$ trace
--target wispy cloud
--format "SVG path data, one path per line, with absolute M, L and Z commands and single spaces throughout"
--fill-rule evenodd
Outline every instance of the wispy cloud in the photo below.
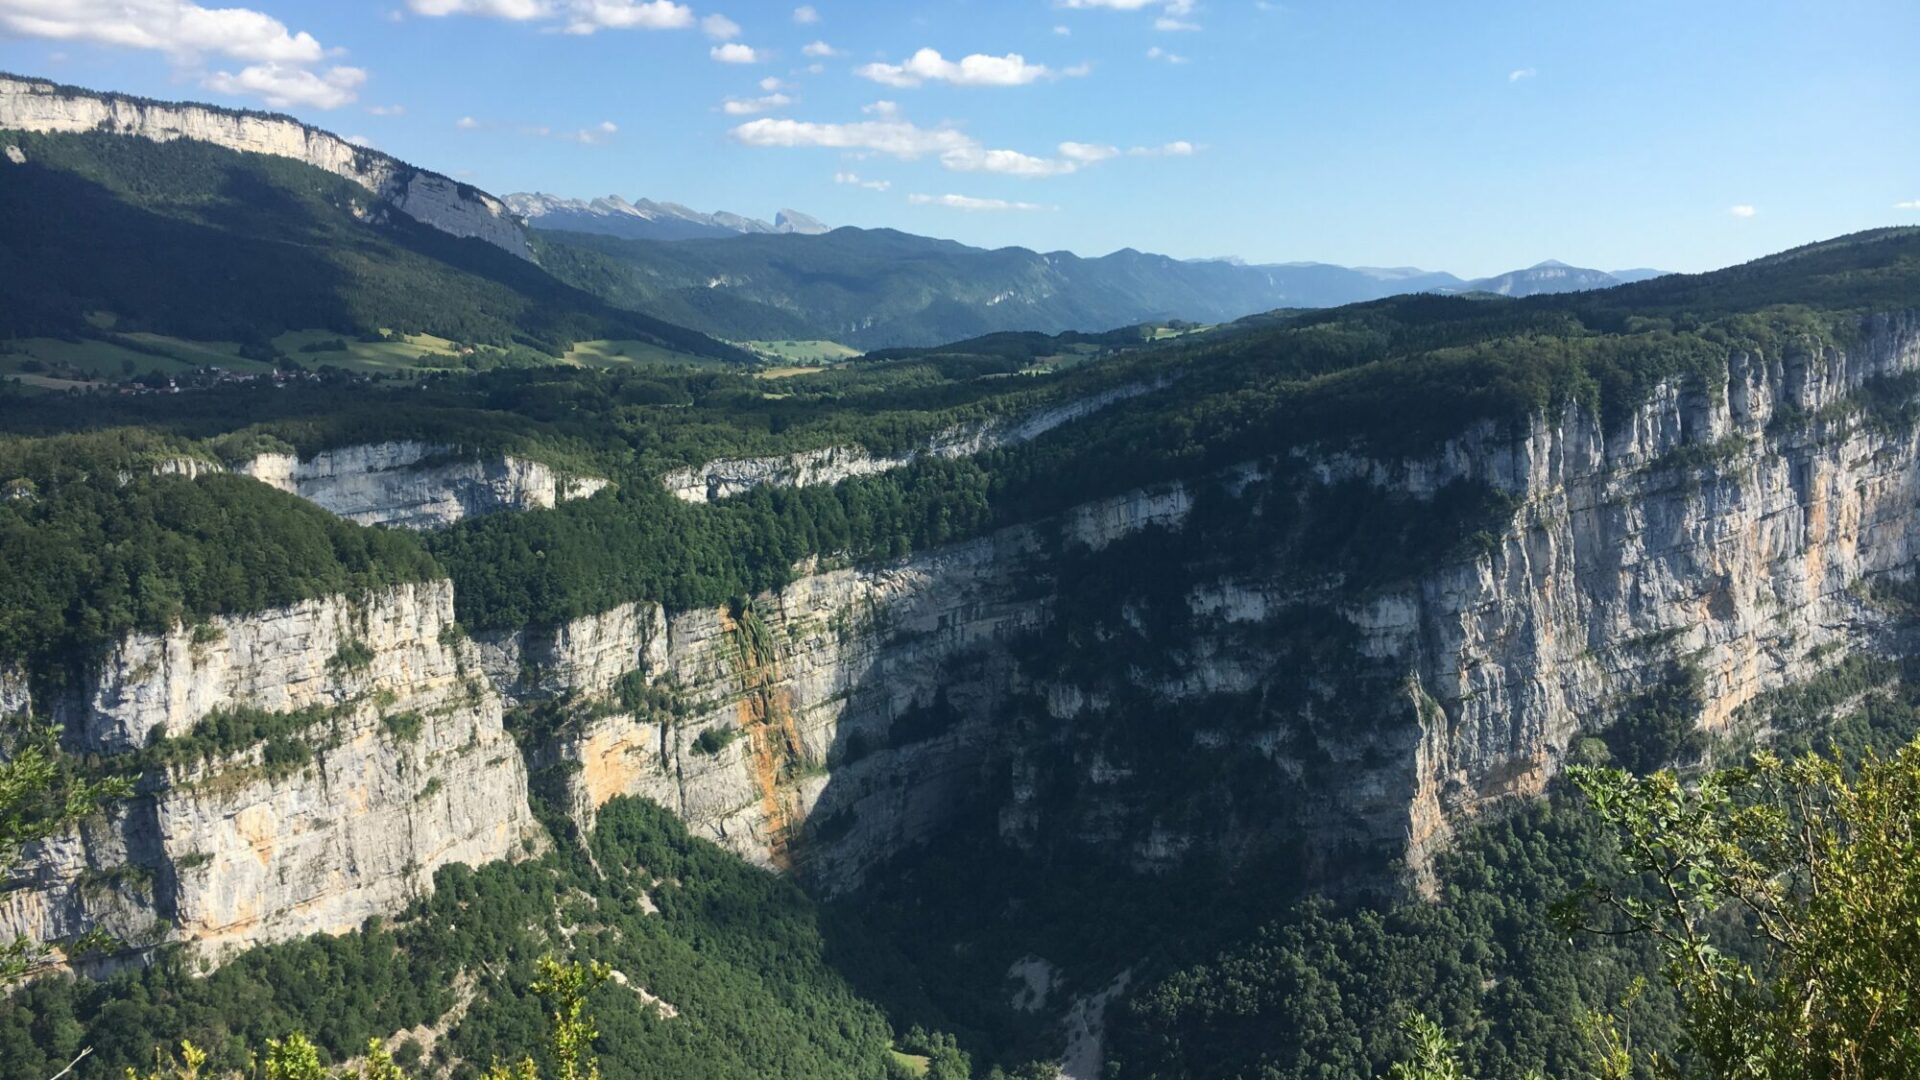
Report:
M 408 0 L 408 7 L 415 14 L 432 17 L 443 17 L 456 15 L 497 18 L 513 21 L 557 21 L 559 29 L 571 34 L 588 35 L 604 29 L 625 30 L 669 30 L 691 28 L 696 22 L 692 8 L 672 0 Z
M 839 51 L 824 41 L 817 40 L 802 47 L 802 53 L 808 57 L 825 58 L 839 55 Z
M 752 115 L 791 105 L 793 99 L 784 93 L 777 92 L 754 98 L 728 98 L 723 103 L 722 108 L 725 114 L 739 116 Z
M 1894 204 L 1894 209 L 1905 210 L 1920 210 L 1920 199 L 1915 199 L 1898 202 Z
M 702 31 L 709 37 L 722 41 L 729 41 L 739 36 L 741 29 L 739 24 L 722 14 L 710 14 L 701 20 Z
M 1532 67 L 1526 67 L 1511 71 L 1508 76 L 1509 83 L 1515 83 L 1534 78 L 1537 74 L 1537 70 Z
M 1014 150 L 988 148 L 969 135 L 952 127 L 924 128 L 900 117 L 892 102 L 877 102 L 867 110 L 878 119 L 844 123 L 823 123 L 780 118 L 764 118 L 737 125 L 730 134 L 738 141 L 750 146 L 825 148 L 884 155 L 904 160 L 936 157 L 944 168 L 958 172 L 984 172 L 1028 178 L 1047 178 L 1074 172 L 1081 164 L 1071 160 L 1039 157 Z
M 405 111 L 404 105 L 394 104 L 392 105 L 371 105 L 366 107 L 365 111 L 373 116 L 387 117 L 404 115 Z
M 509 129 L 515 134 L 530 138 L 553 139 L 588 145 L 599 145 L 608 141 L 620 130 L 613 121 L 603 121 L 591 127 L 576 129 L 557 129 L 549 125 L 525 125 Z M 472 116 L 464 116 L 455 121 L 455 127 L 462 131 L 497 131 L 503 129 L 503 125 L 482 121 Z
M 1151 60 L 1156 60 L 1176 65 L 1188 63 L 1188 57 L 1174 53 L 1159 46 L 1152 46 L 1146 52 L 1146 57 Z
M 1154 21 L 1155 29 L 1163 31 L 1195 31 L 1201 28 L 1192 18 L 1198 6 L 1197 0 L 1056 0 L 1056 7 L 1068 9 L 1085 10 L 1099 9 L 1128 12 L 1135 12 L 1158 8 L 1159 12 Z
M 835 184 L 854 186 L 880 192 L 888 191 L 892 186 L 891 182 L 886 180 L 866 179 L 853 172 L 837 172 L 834 177 Z
M 802 5 L 795 8 L 792 14 L 792 19 L 796 24 L 807 25 L 818 23 L 821 19 L 818 11 L 811 5 Z
M 972 212 L 1042 211 L 1054 208 L 1035 203 L 1012 201 L 994 198 L 981 198 L 956 194 L 933 195 L 919 194 L 909 194 L 908 199 L 909 204 L 938 206 Z
M 1730 207 L 1728 213 L 1735 218 L 1750 219 L 1757 216 L 1757 210 L 1755 206 L 1747 204 L 1738 204 Z
M 931 48 L 922 48 L 900 64 L 878 62 L 865 65 L 855 71 L 857 75 L 885 85 L 901 88 L 917 87 L 928 81 L 938 81 L 960 86 L 988 86 L 1001 87 L 1025 85 L 1044 79 L 1086 74 L 1084 67 L 1056 70 L 1041 64 L 1029 64 L 1021 54 L 1012 53 L 1002 56 L 971 54 L 956 61 L 947 60 L 940 52 Z

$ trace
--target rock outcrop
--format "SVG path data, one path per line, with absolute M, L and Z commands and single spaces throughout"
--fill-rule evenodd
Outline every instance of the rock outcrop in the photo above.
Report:
M 55 134 L 100 131 L 166 142 L 179 138 L 207 142 L 233 150 L 290 158 L 357 183 L 388 205 L 429 226 L 458 237 L 476 237 L 522 258 L 531 258 L 525 227 L 500 199 L 439 174 L 428 172 L 282 115 L 223 109 L 207 105 L 159 102 L 0 76 L 0 129 Z
M 957 458 L 1034 439 L 1065 424 L 1163 387 L 1165 383 L 1128 384 L 1044 409 L 1021 418 L 996 420 L 943 432 L 922 448 L 897 455 L 876 455 L 859 446 L 838 446 L 783 455 L 715 460 L 699 467 L 672 471 L 662 476 L 663 483 L 676 497 L 689 502 L 714 502 L 761 486 L 798 487 L 834 484 L 849 478 L 886 472 L 907 466 L 922 457 Z
M 472 648 L 453 624 L 451 586 L 435 582 L 394 588 L 362 598 L 335 597 L 125 640 L 76 699 L 55 705 L 71 743 L 110 772 L 145 765 L 139 793 L 103 816 L 28 849 L 12 889 L 0 894 L 0 934 L 53 942 L 103 928 L 133 948 L 178 940 L 213 960 L 253 944 L 352 929 L 371 916 L 391 913 L 431 887 L 434 871 L 450 863 L 482 864 L 529 851 L 538 834 L 528 803 L 525 770 Z M 198 745 L 168 750 L 160 735 L 195 733 Z M 224 716 L 224 736 L 194 725 Z
M 471 516 L 514 510 L 550 509 L 561 502 L 586 497 L 608 486 L 604 478 L 568 476 L 543 463 L 505 454 L 478 455 L 414 440 L 343 447 L 322 451 L 304 460 L 292 454 L 262 454 L 238 466 L 236 471 L 306 499 L 335 514 L 361 524 L 381 524 L 418 529 L 442 527 Z

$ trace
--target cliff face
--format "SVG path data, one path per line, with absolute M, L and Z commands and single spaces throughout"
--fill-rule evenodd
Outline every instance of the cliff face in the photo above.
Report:
M 101 755 L 101 768 L 121 772 L 139 760 L 129 755 L 164 732 L 183 734 L 204 718 L 222 716 L 259 725 L 250 737 L 205 738 L 204 750 L 178 753 L 150 767 L 137 795 L 104 816 L 28 849 L 19 887 L 0 895 L 0 933 L 55 941 L 101 926 L 133 946 L 184 940 L 212 958 L 260 942 L 352 929 L 371 915 L 391 913 L 430 886 L 437 867 L 514 857 L 536 836 L 520 754 L 502 727 L 500 702 L 488 689 L 473 646 L 453 627 L 451 587 L 441 582 L 395 588 L 357 600 L 337 597 L 125 640 L 76 699 L 52 705 L 74 750 Z
M 125 642 L 63 719 L 86 748 L 121 754 L 221 708 L 316 709 L 313 761 L 290 770 L 260 747 L 180 766 L 124 810 L 35 852 L 29 887 L 5 894 L 0 929 L 45 935 L 171 919 L 179 935 L 219 947 L 349 925 L 422 889 L 437 864 L 510 856 L 530 824 L 521 758 L 501 731 L 503 709 L 516 709 L 536 777 L 583 825 L 614 795 L 647 796 L 750 860 L 794 871 L 828 892 L 854 887 L 879 860 L 936 833 L 964 810 L 987 814 L 1014 845 L 1087 845 L 1145 871 L 1176 866 L 1186 855 L 1294 852 L 1303 876 L 1350 855 L 1402 859 L 1417 877 L 1462 818 L 1541 789 L 1573 744 L 1682 662 L 1700 671 L 1706 727 L 1722 727 L 1755 695 L 1816 673 L 1841 648 L 1871 645 L 1879 619 L 1861 593 L 1878 576 L 1910 574 L 1920 550 L 1920 433 L 1858 407 L 1874 394 L 1910 394 L 1910 382 L 1885 379 L 1920 370 L 1920 318 L 1870 322 L 1851 347 L 1731 358 L 1724 381 L 1660 387 L 1643 406 L 1609 424 L 1578 406 L 1514 429 L 1485 424 L 1414 461 L 1326 451 L 1089 503 L 1055 518 L 869 569 L 817 568 L 743 606 L 668 614 L 647 603 L 468 643 L 453 630 L 447 585 L 401 590 L 360 607 L 330 600 Z M 1357 487 L 1420 513 L 1465 480 L 1507 496 L 1478 545 L 1373 583 L 1303 568 L 1292 541 L 1268 541 L 1281 481 L 1316 490 Z M 1317 530 L 1306 498 L 1291 505 L 1306 537 Z
M 882 739 L 939 695 L 960 701 L 947 739 L 841 765 L 806 780 L 794 805 L 823 827 L 800 835 L 807 865 L 844 884 L 877 855 L 932 825 L 874 831 L 899 817 L 870 793 L 962 764 L 975 791 L 997 802 L 1004 836 L 1022 844 L 1070 838 L 1100 845 L 1143 868 L 1169 866 L 1201 847 L 1240 853 L 1303 841 L 1326 857 L 1364 849 L 1402 858 L 1419 877 L 1456 822 L 1506 798 L 1538 794 L 1573 744 L 1684 662 L 1701 672 L 1704 727 L 1720 729 L 1754 696 L 1815 674 L 1845 647 L 1870 646 L 1881 620 L 1861 594 L 1877 576 L 1910 574 L 1920 550 L 1920 436 L 1870 419 L 1853 405 L 1887 378 L 1920 369 L 1920 319 L 1883 317 L 1865 326 L 1853 347 L 1731 357 L 1724 383 L 1661 386 L 1640 409 L 1610 425 L 1578 406 L 1515 430 L 1482 424 L 1424 459 L 1386 461 L 1334 452 L 1299 461 L 1321 486 L 1355 482 L 1418 507 L 1463 480 L 1504 492 L 1514 507 L 1477 555 L 1449 560 L 1400 585 L 1304 579 L 1280 550 L 1220 570 L 1214 531 L 1180 534 L 1161 570 L 1180 585 L 1175 637 L 1149 640 L 1153 585 L 1131 583 L 1110 626 L 1091 607 L 1074 608 L 1108 653 L 1095 666 L 1031 661 L 1034 646 L 1067 632 L 1052 620 L 1062 552 L 1089 558 L 1150 526 L 1179 531 L 1204 488 L 1231 502 L 1270 478 L 1272 465 L 1082 506 L 1051 525 L 999 535 L 987 564 L 951 551 L 913 560 L 911 591 L 878 590 L 872 573 L 819 574 L 764 600 L 778 644 L 766 677 L 785 694 L 812 748 Z M 662 739 L 670 783 L 647 791 L 755 858 L 779 849 L 750 803 L 748 747 L 731 745 L 714 760 L 693 762 Z M 740 696 L 740 682 L 688 673 L 682 641 L 700 637 L 687 616 L 668 624 L 668 648 L 635 659 L 707 694 L 694 713 L 712 723 L 713 694 Z M 616 760 L 627 745 L 600 727 L 574 752 L 588 763 L 576 797 L 583 808 L 616 788 L 591 759 Z M 809 636 L 806 613 L 850 608 L 873 618 L 826 617 L 861 629 L 853 639 Z M 932 616 L 953 638 L 901 636 L 891 612 Z M 1140 723 L 1141 700 L 1185 729 L 1172 743 Z M 1286 798 L 1213 780 L 1249 771 Z M 1130 639 L 1159 662 L 1128 661 Z M 1241 510 L 1238 527 L 1256 528 L 1257 512 Z
M 765 485 L 784 487 L 831 485 L 850 478 L 886 472 L 909 465 L 921 457 L 957 458 L 1029 440 L 1122 401 L 1146 394 L 1165 385 L 1141 383 L 1122 386 L 1041 410 L 1020 419 L 998 420 L 946 431 L 922 448 L 897 455 L 877 455 L 859 446 L 840 446 L 785 455 L 713 460 L 699 467 L 672 471 L 664 475 L 661 482 L 677 497 L 688 502 L 713 502 Z
M 458 237 L 476 237 L 523 258 L 531 258 L 524 226 L 499 199 L 440 175 L 416 169 L 382 153 L 357 146 L 287 117 L 230 111 L 202 105 L 151 102 L 114 95 L 71 91 L 46 83 L 0 78 L 0 129 L 53 133 L 103 131 L 165 142 L 181 138 L 212 143 L 233 150 L 291 158 L 357 183 L 391 206 L 428 225 Z
M 450 448 L 409 441 L 350 446 L 321 452 L 304 461 L 291 454 L 262 454 L 239 466 L 237 471 L 309 500 L 337 515 L 362 524 L 383 524 L 411 528 L 439 528 L 471 516 L 511 510 L 549 509 L 563 501 L 589 496 L 608 485 L 604 478 L 564 476 L 545 464 L 509 455 L 478 457 L 459 454 Z

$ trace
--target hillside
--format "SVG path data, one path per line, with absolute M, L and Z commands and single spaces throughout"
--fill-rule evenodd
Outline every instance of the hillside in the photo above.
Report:
M 0 327 L 9 337 L 98 338 L 103 325 L 123 334 L 148 332 L 205 342 L 263 343 L 292 330 L 356 337 L 386 331 L 562 355 L 576 340 L 639 340 L 672 352 L 727 359 L 746 358 L 729 346 L 651 317 L 613 307 L 556 280 L 530 261 L 477 239 L 460 238 L 382 205 L 358 183 L 279 155 L 238 152 L 189 138 L 163 142 L 106 133 L 42 134 L 0 131 L 0 141 L 14 150 L 0 165 L 0 272 L 18 284 L 0 317 Z

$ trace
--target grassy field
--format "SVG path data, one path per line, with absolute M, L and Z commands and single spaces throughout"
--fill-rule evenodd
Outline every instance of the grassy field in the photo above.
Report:
M 458 355 L 453 342 L 429 335 L 407 335 L 391 341 L 365 342 L 334 332 L 303 329 L 282 334 L 273 339 L 274 347 L 305 366 L 314 367 L 331 364 L 349 370 L 365 373 L 391 373 L 416 374 L 422 369 L 421 358 L 444 358 L 452 361 Z M 342 341 L 346 346 L 344 351 L 301 352 L 302 347 L 330 341 Z
M 862 355 L 861 351 L 833 341 L 823 340 L 748 340 L 734 343 L 767 359 L 789 365 L 822 365 L 835 363 Z
M 634 340 L 591 340 L 576 343 L 564 358 L 566 362 L 586 367 L 612 367 L 649 364 L 686 365 L 730 369 L 735 366 L 719 359 L 681 353 L 649 342 Z
M 20 381 L 45 385 L 45 380 L 82 383 L 120 378 L 157 371 L 169 375 L 212 364 L 237 372 L 265 372 L 271 366 L 237 357 L 237 342 L 196 342 L 144 333 L 123 335 L 127 340 L 137 342 L 142 348 L 129 348 L 106 340 L 86 339 L 72 341 L 50 338 L 24 338 L 7 343 L 7 351 L 0 353 L 0 374 L 16 376 Z M 26 376 L 40 376 L 39 381 Z
M 905 1053 L 898 1050 L 889 1049 L 889 1053 L 894 1062 L 903 1066 L 915 1076 L 924 1076 L 928 1073 L 931 1063 L 929 1057 Z

